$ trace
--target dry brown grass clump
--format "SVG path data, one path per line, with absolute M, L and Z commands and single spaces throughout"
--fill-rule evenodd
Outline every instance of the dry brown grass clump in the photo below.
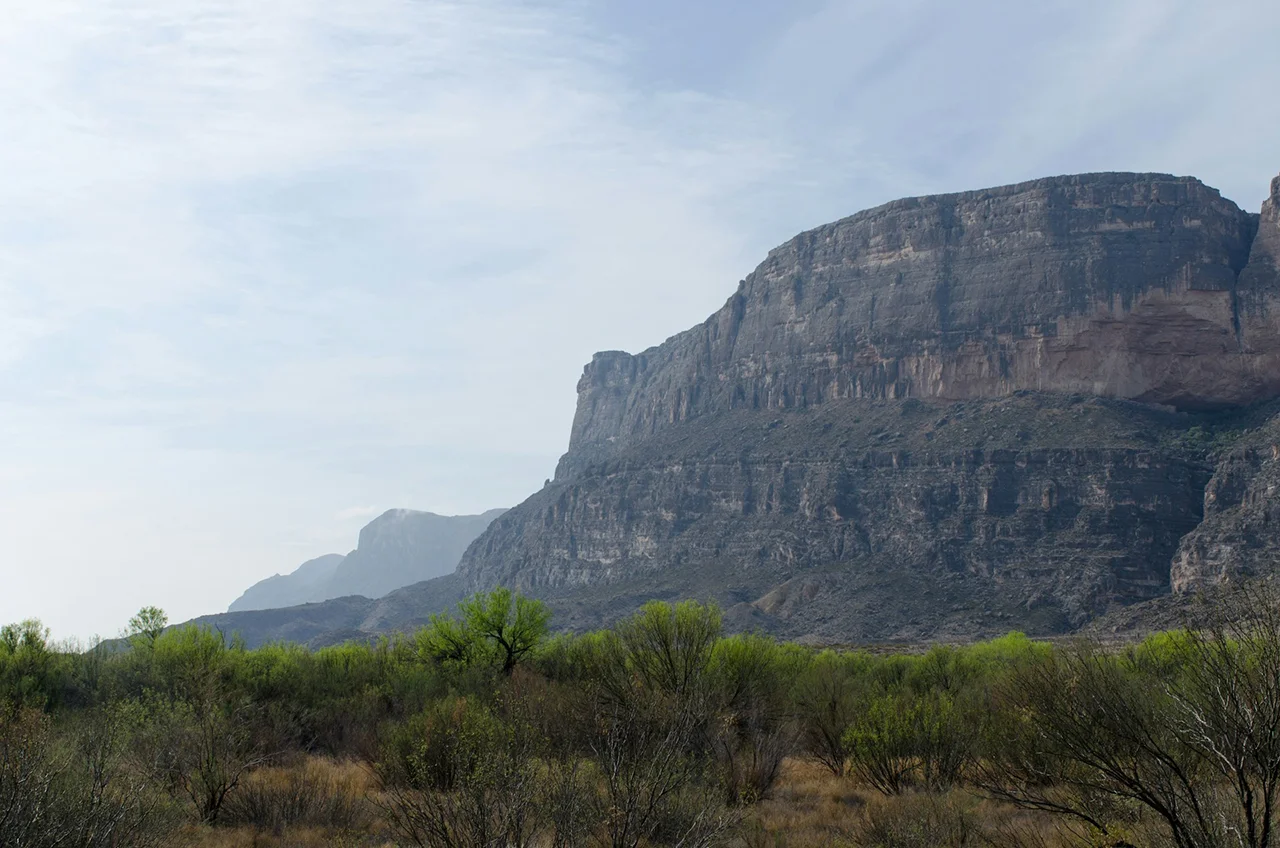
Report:
M 828 768 L 811 761 L 792 759 L 785 762 L 781 777 L 770 798 L 760 802 L 747 822 L 741 838 L 741 848 L 976 848 L 1064 848 L 1067 844 L 1057 822 L 1045 814 L 1023 811 L 959 789 L 948 793 L 911 793 L 887 797 L 848 778 L 836 777 Z
M 372 777 L 366 768 L 358 764 L 315 757 L 302 759 L 288 765 L 260 768 L 249 774 L 227 801 L 218 828 L 194 828 L 185 833 L 180 844 L 198 848 L 311 848 L 315 846 L 346 846 L 350 848 L 371 848 L 388 844 L 378 811 L 369 800 L 373 787 Z

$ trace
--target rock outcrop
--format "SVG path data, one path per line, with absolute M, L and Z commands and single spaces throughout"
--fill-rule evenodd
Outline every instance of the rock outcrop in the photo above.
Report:
M 1174 592 L 1187 593 L 1224 583 L 1274 574 L 1280 569 L 1280 414 L 1260 426 L 1241 435 L 1232 446 L 1223 450 L 1210 480 L 1204 491 L 1203 522 L 1183 539 L 1173 560 L 1170 585 Z
M 463 556 L 459 574 L 472 589 L 508 583 L 558 599 L 584 621 L 628 595 L 699 593 L 717 597 L 754 626 L 826 639 L 914 638 L 1023 627 L 1038 632 L 1065 631 L 1105 609 L 1169 592 L 1171 558 L 1202 519 L 1205 487 L 1213 475 L 1207 452 L 1188 450 L 1184 434 L 1211 411 L 1241 407 L 1280 395 L 1280 237 L 1274 196 L 1259 218 L 1194 179 L 1148 174 L 1097 174 L 1046 179 L 987 191 L 897 201 L 799 236 L 774 251 L 708 321 L 640 354 L 599 353 L 583 372 L 569 449 L 552 484 L 494 523 Z

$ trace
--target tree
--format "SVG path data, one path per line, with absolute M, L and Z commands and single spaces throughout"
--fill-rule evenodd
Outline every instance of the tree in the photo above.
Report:
M 145 606 L 128 621 L 127 637 L 134 646 L 149 648 L 154 646 L 156 640 L 163 632 L 168 624 L 167 614 L 160 608 L 155 606 Z
M 458 604 L 458 616 L 433 615 L 430 626 L 419 635 L 419 650 L 438 661 L 469 667 L 483 662 L 498 666 L 504 675 L 508 675 L 538 647 L 547 636 L 550 613 L 545 604 L 501 587 L 487 593 L 478 593 Z
M 68 682 L 66 678 L 67 658 L 59 653 L 50 643 L 50 630 L 37 619 L 28 619 L 16 624 L 9 624 L 0 629 L 0 702 L 9 701 L 17 705 L 43 709 L 56 706 L 60 695 L 64 694 Z

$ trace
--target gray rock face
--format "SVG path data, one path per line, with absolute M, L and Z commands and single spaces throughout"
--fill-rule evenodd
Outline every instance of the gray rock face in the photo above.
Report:
M 555 482 L 497 521 L 465 554 L 459 572 L 474 590 L 500 583 L 554 599 L 595 592 L 598 601 L 630 591 L 638 604 L 652 596 L 691 595 L 751 606 L 751 625 L 788 636 L 832 641 L 921 639 L 1005 632 L 1014 627 L 1041 632 L 1067 631 L 1112 604 L 1133 603 L 1169 591 L 1169 562 L 1182 536 L 1198 525 L 1210 466 L 1169 445 L 1187 417 L 1143 405 L 1112 400 L 1030 393 L 1011 398 L 963 402 L 848 400 L 805 412 L 739 411 L 690 422 Z M 585 609 L 574 624 L 602 624 Z
M 286 576 L 278 574 L 254 584 L 228 607 L 229 612 L 279 608 L 323 600 L 333 596 L 328 594 L 328 584 L 344 557 L 339 554 L 329 554 L 308 561 Z
M 1259 216 L 1246 213 L 1195 179 L 1150 174 L 1099 174 L 1047 179 L 986 191 L 897 201 L 799 236 L 776 250 L 708 321 L 640 354 L 599 353 L 583 373 L 569 449 L 552 484 L 494 523 L 465 554 L 458 571 L 471 589 L 506 583 L 551 597 L 588 625 L 592 608 L 621 608 L 623 596 L 700 594 L 715 597 L 753 626 L 830 640 L 970 635 L 1018 627 L 1040 633 L 1067 630 L 1106 609 L 1170 592 L 1170 560 L 1201 521 L 1213 468 L 1183 437 L 1205 411 L 1243 406 L 1280 395 L 1280 221 L 1274 196 Z
M 360 530 L 357 548 L 345 556 L 327 555 L 308 562 L 289 575 L 277 575 L 255 584 L 229 607 L 229 612 L 276 609 L 348 596 L 360 596 L 376 599 L 402 587 L 452 573 L 465 549 L 503 510 L 499 509 L 472 516 L 442 516 L 427 512 L 393 508 L 377 518 Z

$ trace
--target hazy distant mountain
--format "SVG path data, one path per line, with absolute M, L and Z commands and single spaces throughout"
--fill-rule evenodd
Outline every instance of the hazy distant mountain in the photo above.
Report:
M 304 563 L 293 572 L 286 575 L 276 574 L 253 585 L 228 607 L 229 612 L 277 608 L 324 600 L 334 596 L 326 593 L 328 584 L 344 557 L 340 554 L 327 554 Z
M 361 529 L 357 548 L 345 556 L 330 554 L 309 561 L 290 574 L 273 576 L 252 586 L 228 608 L 229 612 L 275 609 L 355 595 L 375 599 L 404 586 L 451 573 L 468 545 L 505 511 L 498 509 L 471 516 L 442 516 L 427 512 L 392 508 Z
M 359 595 L 375 599 L 402 587 L 453 572 L 466 548 L 505 510 L 498 509 L 472 516 L 441 516 L 432 513 L 393 508 L 361 529 L 358 545 L 339 565 L 330 583 L 328 597 Z

